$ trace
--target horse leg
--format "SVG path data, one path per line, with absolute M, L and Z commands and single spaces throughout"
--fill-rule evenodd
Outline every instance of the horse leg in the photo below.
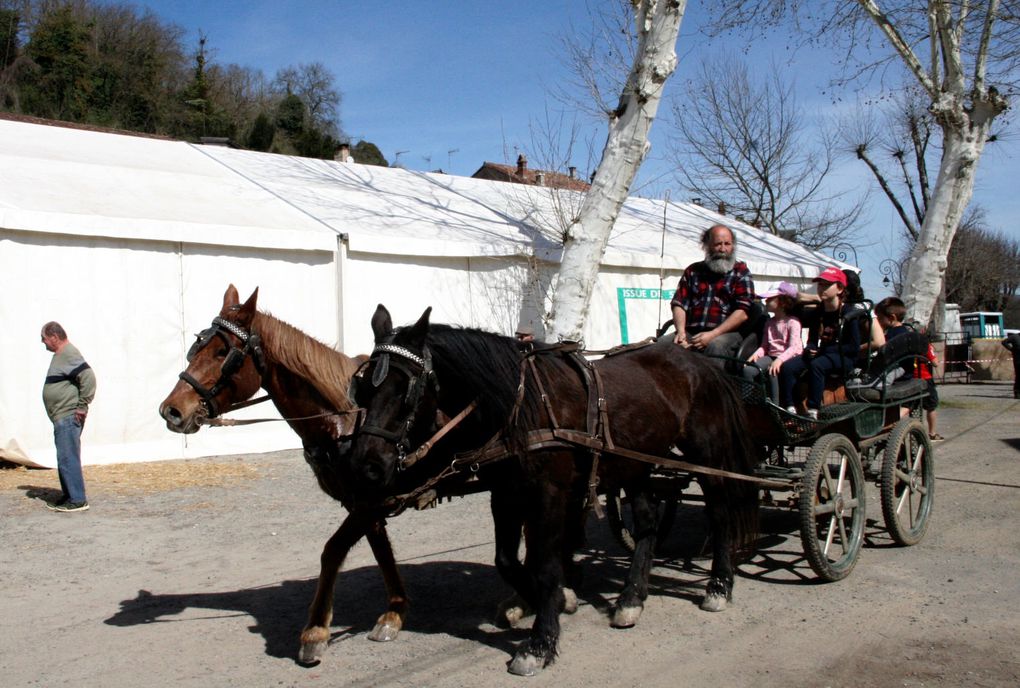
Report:
M 699 481 L 704 495 L 712 542 L 712 561 L 710 577 L 706 587 L 706 594 L 700 606 L 702 610 L 714 612 L 724 611 L 732 598 L 732 591 L 734 579 L 734 572 L 732 560 L 732 530 L 729 515 L 727 511 L 722 487 L 716 479 L 708 478 Z
M 388 609 L 378 619 L 375 626 L 368 636 L 370 640 L 382 642 L 394 640 L 402 628 L 410 603 L 396 564 L 391 544 L 386 533 L 384 520 L 377 520 L 370 525 L 366 536 L 383 575 L 388 597 Z
M 300 636 L 299 662 L 309 664 L 318 662 L 324 652 L 330 637 L 329 627 L 332 619 L 333 607 L 333 592 L 338 572 L 351 548 L 366 534 L 367 524 L 360 514 L 351 512 L 325 545 L 320 558 L 321 567 L 315 595 L 309 610 L 308 621 Z
M 579 563 L 575 559 L 575 554 L 585 546 L 585 528 L 588 512 L 586 504 L 588 493 L 583 489 L 578 489 L 571 492 L 571 496 L 568 506 L 563 555 L 564 578 L 565 582 L 563 591 L 565 599 L 564 613 L 573 614 L 577 611 L 578 605 L 577 590 L 579 590 L 582 582 L 582 569 Z
M 523 618 L 531 614 L 535 601 L 534 586 L 528 573 L 518 557 L 524 523 L 519 494 L 514 491 L 501 488 L 491 490 L 490 503 L 494 526 L 496 551 L 495 565 L 502 578 L 515 590 L 512 596 L 500 603 L 497 612 L 497 623 L 505 623 L 514 629 Z
M 541 494 L 540 507 L 528 517 L 526 526 L 530 534 L 526 557 L 526 565 L 534 582 L 537 595 L 536 616 L 529 639 L 521 645 L 508 665 L 508 672 L 518 675 L 531 676 L 555 660 L 560 632 L 559 615 L 564 608 L 563 579 L 563 554 L 567 491 L 559 488 L 550 481 L 537 487 Z
M 632 556 L 626 582 L 616 603 L 611 624 L 614 628 L 629 628 L 635 625 L 643 610 L 643 604 L 648 594 L 648 584 L 657 537 L 657 518 L 656 505 L 648 489 L 647 481 L 641 481 L 645 484 L 631 484 L 626 487 L 633 516 L 634 528 L 635 550 Z

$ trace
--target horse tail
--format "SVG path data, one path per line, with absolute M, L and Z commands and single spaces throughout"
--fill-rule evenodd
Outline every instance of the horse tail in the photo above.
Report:
M 759 452 L 748 431 L 749 426 L 743 403 L 736 386 L 728 375 L 719 371 L 717 375 L 719 382 L 716 391 L 720 402 L 719 417 L 723 431 L 714 441 L 721 466 L 724 470 L 751 476 L 758 463 Z M 734 547 L 740 549 L 752 549 L 758 537 L 759 487 L 753 481 L 736 479 L 722 479 L 720 491 L 726 509 L 731 517 L 731 525 Z

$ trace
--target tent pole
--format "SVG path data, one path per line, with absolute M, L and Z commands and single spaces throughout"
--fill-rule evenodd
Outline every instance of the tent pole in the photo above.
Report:
M 336 319 L 337 347 L 341 351 L 346 352 L 346 346 L 344 324 L 344 300 L 346 292 L 345 283 L 348 246 L 348 234 L 340 232 L 337 236 L 337 246 L 334 258 L 335 271 Z

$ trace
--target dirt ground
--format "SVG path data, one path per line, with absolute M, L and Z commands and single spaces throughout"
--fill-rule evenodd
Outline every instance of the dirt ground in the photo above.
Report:
M 296 663 L 297 640 L 314 587 L 320 548 L 345 515 L 341 507 L 320 492 L 298 452 L 86 469 L 92 510 L 81 514 L 53 514 L 42 505 L 58 488 L 55 471 L 0 470 L 0 564 L 5 588 L 0 603 L 0 682 L 4 686 L 442 686 L 755 686 L 760 687 L 1019 686 L 1020 596 L 1020 403 L 1012 399 L 1008 385 L 944 385 L 940 428 L 948 441 L 937 445 L 937 495 L 929 535 L 915 548 L 894 548 L 883 530 L 877 488 L 868 491 L 868 543 L 853 574 L 839 583 L 818 584 L 802 556 L 795 515 L 766 509 L 760 551 L 740 569 L 733 607 L 719 615 L 698 610 L 707 561 L 695 555 L 702 541 L 700 512 L 684 509 L 653 573 L 652 593 L 636 629 L 611 630 L 606 616 L 624 575 L 625 560 L 602 522 L 591 519 L 580 610 L 564 618 L 559 661 L 533 679 L 508 676 L 504 666 L 526 631 L 495 627 L 493 609 L 508 592 L 492 566 L 493 544 L 485 494 L 392 519 L 389 529 L 413 603 L 406 628 L 394 643 L 373 643 L 365 637 L 384 605 L 384 590 L 367 545 L 354 549 L 338 582 L 331 646 L 320 664 L 309 668 Z M 245 432 L 238 428 L 203 432 Z

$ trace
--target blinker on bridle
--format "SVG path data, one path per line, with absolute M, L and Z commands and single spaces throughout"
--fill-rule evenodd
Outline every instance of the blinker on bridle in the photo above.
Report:
M 202 399 L 208 413 L 208 418 L 214 418 L 221 413 L 214 398 L 230 383 L 231 377 L 240 369 L 246 358 L 250 355 L 260 375 L 266 369 L 259 336 L 254 333 L 249 333 L 238 325 L 216 316 L 210 327 L 196 335 L 196 341 L 188 351 L 187 358 L 189 362 L 216 337 L 222 339 L 228 350 L 220 369 L 220 376 L 211 388 L 207 388 L 186 370 L 179 374 L 179 378 L 189 384 Z M 243 343 L 243 348 L 237 348 L 226 334 L 231 334 Z
M 378 389 L 388 375 L 391 366 L 400 370 L 408 376 L 408 388 L 404 398 L 404 404 L 408 411 L 400 426 L 400 430 L 392 431 L 375 425 L 365 424 L 361 426 L 360 432 L 379 437 L 395 445 L 398 455 L 398 470 L 406 469 L 405 460 L 411 448 L 408 436 L 412 428 L 416 411 L 427 386 L 431 383 L 438 392 L 438 386 L 430 353 L 426 346 L 421 356 L 405 348 L 394 344 L 378 344 L 373 350 L 369 363 L 376 363 L 369 383 Z M 354 399 L 358 384 L 364 384 L 363 372 L 359 371 L 352 379 L 350 397 Z

